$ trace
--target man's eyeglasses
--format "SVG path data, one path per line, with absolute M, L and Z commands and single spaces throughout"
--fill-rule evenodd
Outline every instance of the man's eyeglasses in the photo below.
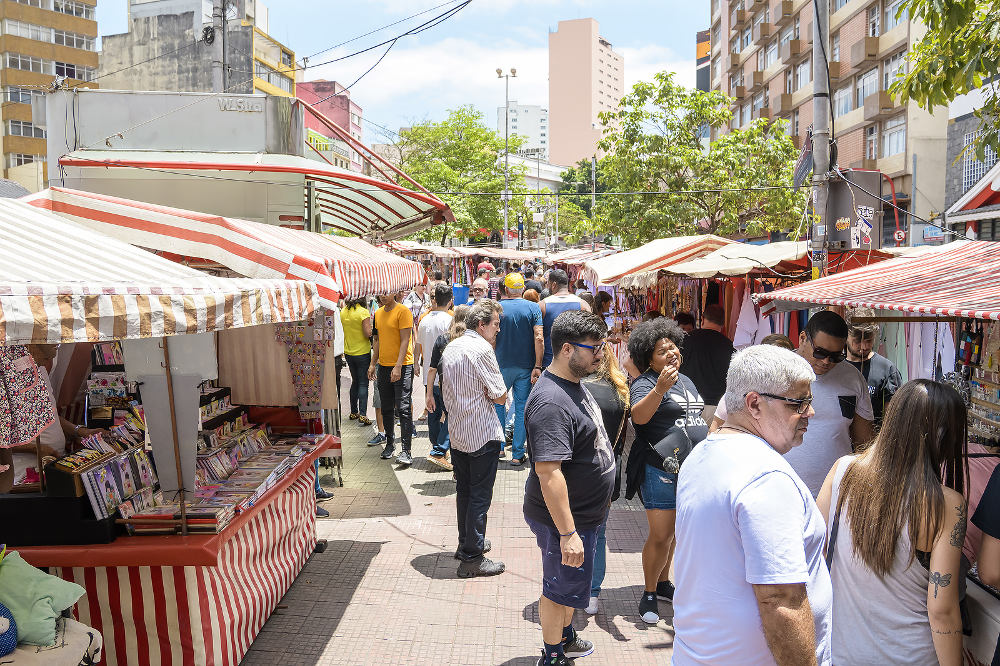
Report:
M 762 392 L 756 392 L 761 396 L 783 401 L 796 406 L 795 410 L 799 415 L 806 413 L 811 405 L 813 397 L 799 399 Z
M 586 345 L 588 344 L 570 342 L 570 344 L 577 347 L 584 348 L 590 350 L 596 354 L 599 350 L 600 351 L 604 350 L 607 344 L 606 340 L 601 342 L 597 345 Z
M 486 289 L 482 288 L 473 288 L 472 287 L 471 292 L 476 293 L 482 293 L 486 291 Z
M 844 361 L 847 357 L 846 349 L 838 352 L 830 351 L 816 345 L 810 336 L 809 341 L 813 347 L 813 357 L 818 360 L 823 360 L 828 359 L 834 364 Z

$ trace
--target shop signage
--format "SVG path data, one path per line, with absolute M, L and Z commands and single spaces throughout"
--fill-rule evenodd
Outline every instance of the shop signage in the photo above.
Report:
M 218 102 L 220 111 L 248 112 L 261 113 L 264 111 L 264 100 L 256 98 L 232 97 L 219 97 Z

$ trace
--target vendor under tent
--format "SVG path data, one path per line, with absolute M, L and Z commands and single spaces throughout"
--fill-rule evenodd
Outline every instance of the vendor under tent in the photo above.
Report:
M 421 265 L 378 248 L 359 238 L 319 234 L 262 223 L 229 218 L 105 195 L 62 188 L 51 188 L 24 198 L 30 204 L 136 246 L 205 261 L 192 263 L 205 268 L 212 262 L 247 277 L 309 280 L 316 283 L 321 305 L 328 308 L 341 297 L 352 298 L 407 289 L 426 280 Z
M 616 286 L 625 276 L 635 273 L 657 270 L 678 263 L 703 256 L 733 241 L 715 235 L 698 235 L 657 239 L 637 248 L 586 262 L 581 273 L 583 279 L 598 286 Z
M 197 421 L 203 392 L 188 368 L 194 360 L 179 352 L 206 339 L 196 334 L 275 323 L 296 324 L 312 316 L 317 301 L 315 284 L 304 280 L 231 279 L 212 277 L 91 230 L 20 201 L 0 200 L 0 344 L 57 343 L 138 344 L 153 337 L 162 339 L 136 348 L 150 356 L 124 358 L 126 371 L 134 359 L 154 369 L 141 376 L 144 411 L 161 490 L 180 497 L 179 519 L 168 501 L 156 523 L 172 533 L 180 523 L 182 535 L 115 537 L 115 528 L 124 521 L 137 530 L 152 520 L 138 517 L 152 510 L 143 505 L 134 519 L 116 519 L 119 504 L 104 517 L 83 515 L 98 503 L 91 491 L 72 484 L 73 474 L 86 471 L 85 465 L 57 473 L 58 460 L 45 466 L 45 492 L 0 495 L 0 519 L 8 545 L 34 529 L 40 546 L 15 546 L 25 561 L 85 587 L 86 596 L 73 611 L 82 622 L 102 631 L 108 664 L 173 663 L 186 664 L 238 664 L 255 636 L 316 545 L 313 461 L 335 442 L 328 436 L 317 436 L 307 450 L 285 459 L 282 473 L 250 495 L 237 516 L 211 533 L 188 533 L 184 499 L 194 475 L 194 442 L 198 424 L 184 419 L 189 414 Z M 105 452 L 124 465 L 145 448 L 141 440 L 122 454 Z M 243 437 L 258 430 L 235 430 L 230 436 L 247 450 Z M 109 537 L 92 546 L 92 535 L 103 531 Z M 138 472 L 129 483 L 140 485 Z

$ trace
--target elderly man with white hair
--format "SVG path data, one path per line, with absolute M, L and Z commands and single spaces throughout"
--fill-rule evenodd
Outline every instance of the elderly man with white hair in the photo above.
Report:
M 810 491 L 782 456 L 800 444 L 813 411 L 811 389 L 815 374 L 806 360 L 791 351 L 763 345 L 745 349 L 734 355 L 727 376 L 725 400 L 729 416 L 722 427 L 695 447 L 680 469 L 677 496 L 674 617 L 675 634 L 673 660 L 674 664 L 830 664 L 832 585 L 824 559 L 825 523 Z

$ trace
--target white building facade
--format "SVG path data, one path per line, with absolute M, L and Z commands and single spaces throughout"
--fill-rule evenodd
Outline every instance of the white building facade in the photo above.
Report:
M 518 135 L 524 138 L 524 142 L 517 154 L 524 157 L 546 161 L 549 153 L 548 146 L 549 123 L 548 118 L 549 114 L 547 109 L 537 105 L 520 104 L 516 101 L 510 101 L 508 127 L 510 136 Z M 504 133 L 505 106 L 499 106 L 497 110 L 497 130 L 502 136 Z

